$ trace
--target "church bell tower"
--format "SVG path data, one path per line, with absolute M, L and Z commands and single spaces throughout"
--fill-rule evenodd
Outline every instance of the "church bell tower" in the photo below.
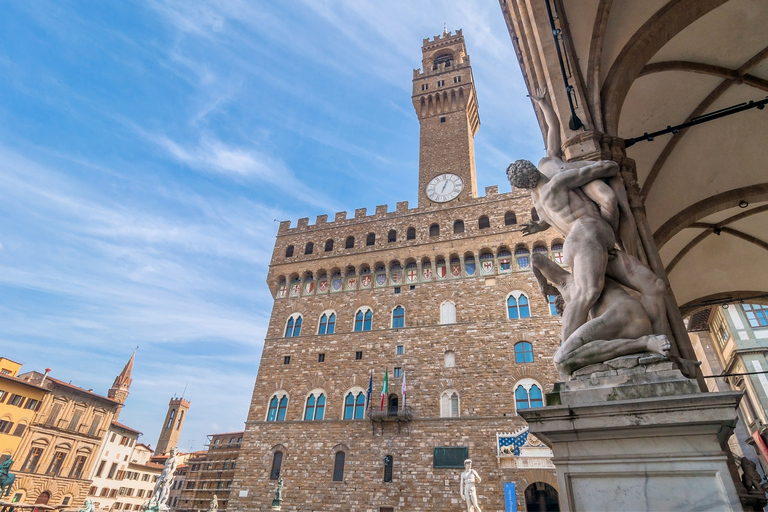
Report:
M 114 415 L 113 419 L 117 421 L 123 406 L 129 394 L 129 391 L 132 380 L 131 374 L 136 353 L 135 350 L 126 364 L 120 374 L 117 376 L 107 394 L 108 398 L 112 399 L 120 403 L 120 405 Z
M 454 35 L 448 31 L 431 39 L 424 39 L 422 49 L 423 57 L 421 70 L 414 70 L 412 101 L 420 122 L 419 190 L 418 207 L 456 203 L 477 197 L 474 151 L 474 136 L 479 128 L 478 106 L 469 56 L 466 52 L 462 31 L 458 30 Z

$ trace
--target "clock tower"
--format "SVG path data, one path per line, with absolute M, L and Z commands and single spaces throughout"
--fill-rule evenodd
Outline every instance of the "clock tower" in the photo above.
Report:
M 473 139 L 479 127 L 478 107 L 469 56 L 467 55 L 462 31 L 458 30 L 455 34 L 445 31 L 432 39 L 424 39 L 422 49 L 423 57 L 421 70 L 414 70 L 412 99 L 420 124 L 419 190 L 418 207 L 460 203 L 477 196 Z

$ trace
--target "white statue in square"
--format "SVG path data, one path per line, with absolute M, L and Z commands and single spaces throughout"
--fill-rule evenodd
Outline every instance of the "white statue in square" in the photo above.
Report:
M 480 483 L 481 479 L 477 472 L 471 468 L 472 463 L 471 459 L 466 459 L 464 462 L 465 471 L 461 473 L 460 482 L 460 493 L 465 501 L 467 508 L 467 512 L 482 512 L 478 504 L 476 489 L 476 484 Z

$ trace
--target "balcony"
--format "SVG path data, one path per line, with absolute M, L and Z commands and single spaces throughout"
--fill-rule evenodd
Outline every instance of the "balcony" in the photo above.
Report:
M 402 424 L 407 424 L 412 420 L 413 416 L 410 407 L 403 407 L 391 406 L 384 410 L 377 411 L 373 410 L 369 411 L 368 416 L 371 421 L 374 434 L 375 434 L 375 425 L 377 422 L 380 426 L 381 432 L 383 435 L 384 427 L 384 423 L 393 422 L 397 423 L 398 429 L 398 433 L 400 433 Z

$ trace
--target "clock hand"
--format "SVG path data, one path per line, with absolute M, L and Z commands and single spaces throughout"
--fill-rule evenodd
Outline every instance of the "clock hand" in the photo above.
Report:
M 448 182 L 446 181 L 443 186 L 441 190 L 441 193 L 444 192 L 448 184 Z

